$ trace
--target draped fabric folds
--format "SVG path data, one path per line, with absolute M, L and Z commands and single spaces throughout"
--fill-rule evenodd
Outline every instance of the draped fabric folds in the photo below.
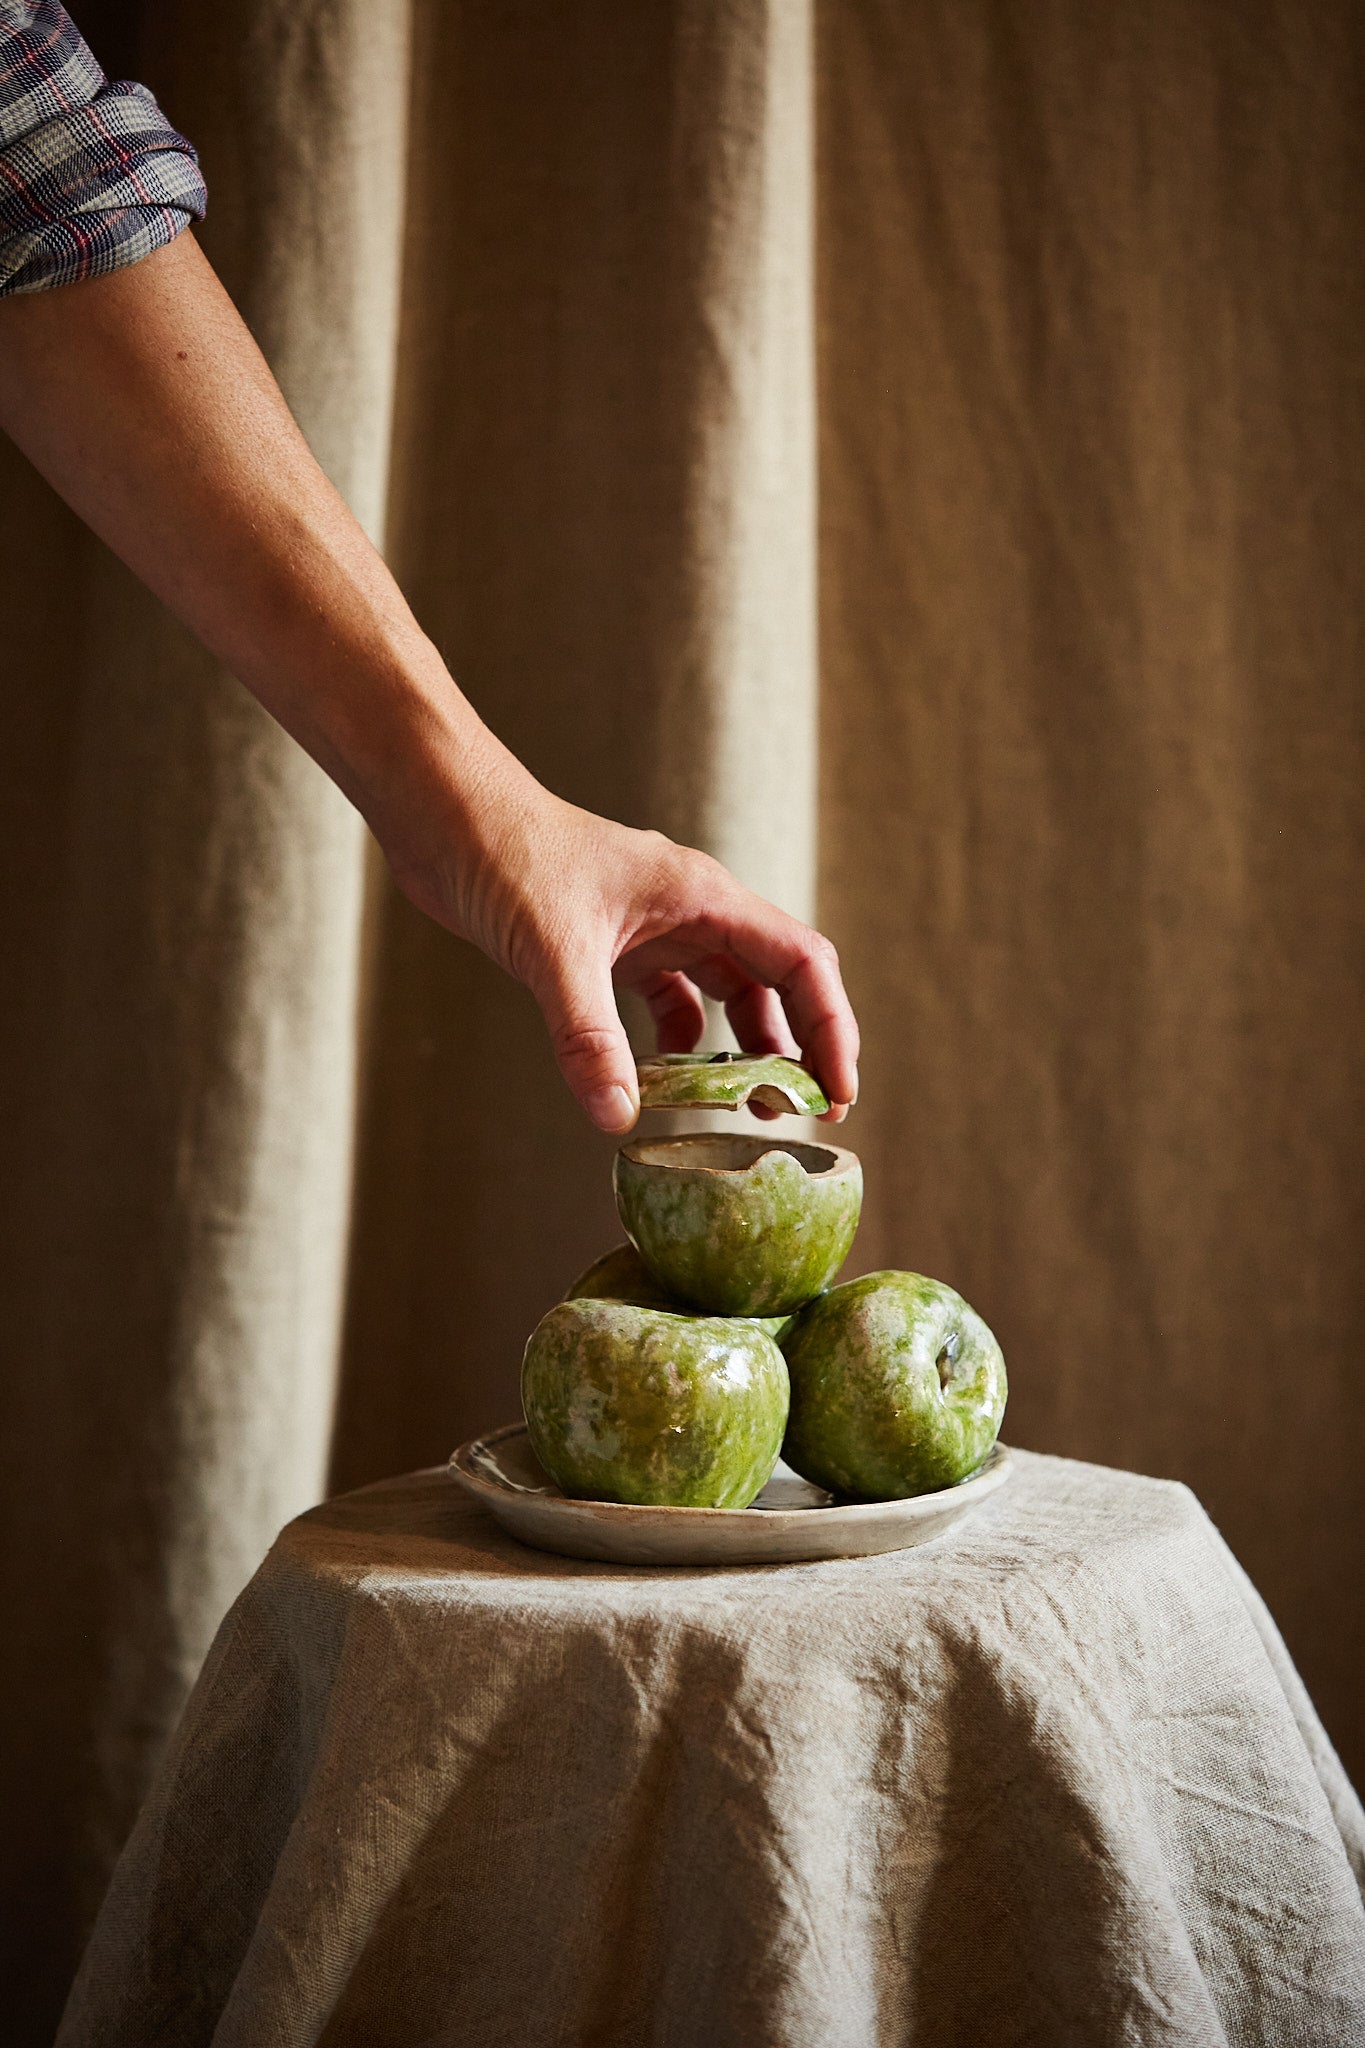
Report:
M 958 1284 L 998 1329 L 1011 1364 L 1013 1440 L 1189 1480 L 1265 1593 L 1348 1764 L 1361 1765 L 1363 1219 L 1365 395 L 1362 385 L 1365 24 L 1349 0 L 1024 5 L 1022 0 L 674 0 L 652 7 L 525 0 L 101 0 L 76 13 L 107 72 L 143 79 L 200 152 L 211 194 L 203 241 L 263 344 L 318 455 L 375 535 L 475 703 L 539 774 L 567 796 L 700 842 L 836 938 L 865 1029 L 864 1099 L 848 1132 L 868 1171 L 860 1263 L 914 1265 Z M 0 905 L 0 1350 L 3 1354 L 6 1834 L 0 1919 L 15 1956 L 9 2039 L 45 2040 L 111 1859 L 213 1626 L 283 1520 L 328 1487 L 439 1459 L 462 1434 L 513 1413 L 520 1338 L 577 1269 L 613 1239 L 606 1161 L 556 1077 L 530 1001 L 396 898 L 345 803 L 249 701 L 3 449 Z

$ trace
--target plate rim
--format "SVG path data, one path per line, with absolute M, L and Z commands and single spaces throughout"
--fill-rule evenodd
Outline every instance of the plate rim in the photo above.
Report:
M 665 1518 L 679 1529 L 734 1528 L 753 1512 L 752 1508 L 710 1508 L 626 1503 L 573 1498 L 558 1492 L 519 1491 L 499 1484 L 472 1466 L 469 1458 L 476 1449 L 497 1444 L 512 1436 L 529 1434 L 524 1419 L 481 1433 L 460 1445 L 448 1458 L 446 1468 L 453 1480 L 474 1498 L 506 1504 L 515 1502 L 575 1519 L 599 1522 L 604 1518 L 624 1528 L 640 1517 Z M 760 1520 L 766 1527 L 805 1526 L 816 1516 L 821 1527 L 854 1525 L 894 1512 L 914 1518 L 954 1502 L 994 1491 L 1008 1477 L 1014 1463 L 1011 1448 L 998 1438 L 984 1462 L 972 1474 L 951 1486 L 916 1495 L 882 1501 L 846 1503 L 823 1507 L 764 1509 Z

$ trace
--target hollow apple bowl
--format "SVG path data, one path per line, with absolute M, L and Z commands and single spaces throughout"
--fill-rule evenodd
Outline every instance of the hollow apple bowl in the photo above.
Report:
M 620 1219 L 650 1274 L 672 1297 L 706 1314 L 736 1317 L 769 1317 L 789 1314 L 827 1287 L 847 1255 L 857 1227 L 862 1199 L 862 1169 L 855 1154 L 832 1145 L 769 1138 L 765 1135 L 707 1133 L 628 1143 L 616 1154 L 614 1185 Z

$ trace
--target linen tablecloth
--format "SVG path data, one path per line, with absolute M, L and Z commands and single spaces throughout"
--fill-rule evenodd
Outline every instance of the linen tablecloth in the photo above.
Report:
M 881 2048 L 881 2044 L 1249 2044 L 1365 2044 L 1365 1827 L 1359 1806 L 1261 1602 L 1193 1497 L 1181 1486 L 1019 1453 L 1011 1483 L 933 1545 L 876 1559 L 685 1572 L 571 1563 L 518 1546 L 438 1472 L 404 1477 L 335 1501 L 291 1524 L 225 1622 L 111 1889 L 68 2007 L 60 2048 L 304 2048 L 522 2048 L 581 2043 L 706 2048 Z

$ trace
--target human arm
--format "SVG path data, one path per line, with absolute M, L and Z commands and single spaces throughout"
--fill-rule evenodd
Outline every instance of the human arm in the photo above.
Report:
M 603 1129 L 626 1129 L 637 1107 L 633 1061 L 616 1010 L 612 981 L 646 998 L 664 1050 L 690 1049 L 703 1024 L 699 990 L 723 999 L 746 1050 L 801 1050 L 838 1107 L 856 1095 L 857 1032 L 831 949 L 817 933 L 752 895 L 706 856 L 593 816 L 546 792 L 480 722 L 415 621 L 387 569 L 309 452 L 259 352 L 195 242 L 187 235 L 129 268 L 57 291 L 0 301 L 0 421 L 61 494 L 319 761 L 366 817 L 406 894 L 449 929 L 477 944 L 528 987 L 541 1005 L 565 1079 Z

